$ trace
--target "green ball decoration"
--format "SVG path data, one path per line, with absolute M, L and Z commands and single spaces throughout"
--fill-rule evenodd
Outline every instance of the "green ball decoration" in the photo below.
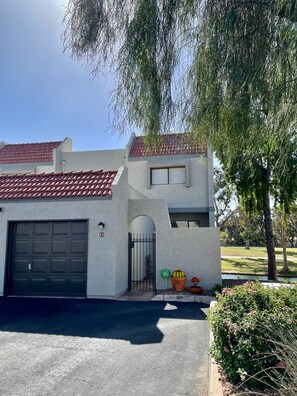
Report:
M 171 275 L 171 273 L 169 269 L 165 268 L 163 268 L 160 272 L 161 277 L 164 279 L 169 279 Z

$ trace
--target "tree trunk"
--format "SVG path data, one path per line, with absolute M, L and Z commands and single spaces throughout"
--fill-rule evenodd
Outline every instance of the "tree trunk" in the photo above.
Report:
M 283 254 L 283 265 L 282 272 L 288 273 L 289 271 L 289 269 L 287 259 L 286 242 L 286 230 L 284 225 L 282 223 L 281 228 L 281 238 Z
M 272 225 L 271 210 L 270 206 L 269 193 L 270 192 L 266 191 L 263 197 L 263 209 L 265 229 L 266 245 L 268 257 L 268 280 L 277 281 L 276 261 L 275 256 L 274 235 L 273 237 Z
M 249 239 L 246 239 L 245 242 L 245 249 L 249 250 L 250 248 L 250 243 Z

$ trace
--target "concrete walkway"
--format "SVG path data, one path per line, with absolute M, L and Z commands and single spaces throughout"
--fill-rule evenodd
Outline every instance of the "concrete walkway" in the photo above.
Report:
M 155 301 L 178 302 L 196 302 L 205 304 L 209 305 L 212 301 L 216 301 L 216 298 L 214 296 L 204 295 L 194 295 L 187 292 L 173 292 L 170 290 L 157 294 L 151 291 L 133 291 L 127 292 L 120 296 L 115 300 L 120 301 Z

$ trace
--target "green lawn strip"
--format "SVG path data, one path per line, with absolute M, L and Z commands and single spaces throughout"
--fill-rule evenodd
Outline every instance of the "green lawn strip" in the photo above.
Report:
M 267 257 L 267 252 L 265 247 L 252 247 L 249 249 L 245 249 L 244 247 L 238 246 L 221 246 L 221 255 L 224 256 L 228 256 L 249 257 Z M 292 257 L 293 258 L 297 258 L 297 248 L 287 248 L 287 254 L 288 258 Z M 282 256 L 282 249 L 278 247 L 274 250 L 276 250 L 276 254 L 277 258 L 281 258 Z
M 230 256 L 255 257 L 264 257 L 267 255 L 266 248 L 264 247 L 255 247 L 248 249 L 243 248 L 245 247 L 237 246 L 221 246 L 221 255 L 224 256 Z
M 223 258 L 221 261 L 222 268 L 222 272 L 226 273 L 243 274 L 267 275 L 267 258 L 260 259 L 246 258 Z M 290 269 L 290 273 L 289 275 L 293 276 L 297 276 L 297 262 L 288 260 L 288 264 Z M 277 260 L 277 272 L 281 275 L 282 264 L 282 260 Z

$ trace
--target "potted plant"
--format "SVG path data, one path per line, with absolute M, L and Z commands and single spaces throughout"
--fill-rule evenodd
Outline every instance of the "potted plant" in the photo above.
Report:
M 193 278 L 192 276 L 191 282 L 194 284 L 188 287 L 188 291 L 193 294 L 202 294 L 204 289 L 200 286 L 198 286 L 198 284 L 200 281 L 200 279 L 198 277 L 194 276 Z
M 175 291 L 181 292 L 184 290 L 187 278 L 186 275 L 182 270 L 178 269 L 174 271 L 173 272 L 170 278 L 171 280 L 172 286 Z

